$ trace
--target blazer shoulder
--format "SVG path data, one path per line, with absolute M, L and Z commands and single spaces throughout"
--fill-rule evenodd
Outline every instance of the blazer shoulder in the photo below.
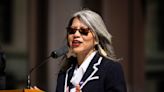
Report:
M 101 64 L 101 66 L 109 70 L 110 69 L 114 69 L 112 68 L 117 69 L 122 69 L 122 66 L 120 62 L 118 61 L 114 61 L 107 58 L 103 57 Z
M 114 90 L 118 92 L 127 92 L 125 79 L 124 76 L 123 68 L 120 62 L 113 61 L 109 59 L 105 58 L 103 58 L 101 67 L 101 71 L 103 71 L 103 77 L 105 81 L 106 88 L 104 89 L 108 89 L 106 90 L 110 89 L 114 91 Z

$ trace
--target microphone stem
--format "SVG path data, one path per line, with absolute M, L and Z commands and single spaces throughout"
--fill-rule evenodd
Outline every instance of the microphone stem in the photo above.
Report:
M 27 88 L 30 89 L 31 85 L 31 73 L 35 70 L 36 70 L 41 66 L 46 63 L 47 63 L 47 58 L 48 60 L 51 56 L 47 57 L 46 57 L 43 62 L 42 62 L 38 65 L 37 65 L 31 69 L 28 73 L 27 78 Z
M 28 81 L 27 79 L 27 89 L 30 89 L 31 85 L 31 79 L 29 74 L 27 77 Z

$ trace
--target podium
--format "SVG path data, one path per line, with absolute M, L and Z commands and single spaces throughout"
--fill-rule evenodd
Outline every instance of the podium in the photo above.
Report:
M 17 89 L 15 90 L 0 90 L 0 92 L 46 92 L 38 89 Z

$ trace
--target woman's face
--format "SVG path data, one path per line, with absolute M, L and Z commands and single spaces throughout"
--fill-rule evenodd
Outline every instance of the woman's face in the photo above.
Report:
M 90 31 L 92 30 L 81 21 L 77 18 L 74 18 L 71 26 L 67 29 L 68 37 L 68 43 L 70 47 L 75 54 L 80 54 L 84 53 L 82 54 L 86 54 L 88 53 L 94 49 L 95 40 L 94 39 L 93 32 Z

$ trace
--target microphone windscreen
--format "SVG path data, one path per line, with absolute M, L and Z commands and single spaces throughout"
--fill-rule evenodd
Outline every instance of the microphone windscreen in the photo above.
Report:
M 56 58 L 57 58 L 64 55 L 68 52 L 68 46 L 64 45 L 64 46 L 60 48 L 55 50 L 51 53 L 51 57 Z

